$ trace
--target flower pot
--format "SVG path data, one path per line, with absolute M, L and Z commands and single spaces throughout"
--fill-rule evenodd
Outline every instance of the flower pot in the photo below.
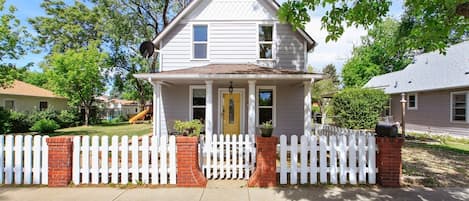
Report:
M 272 136 L 273 128 L 260 128 L 261 132 L 261 136 L 264 137 L 270 137 Z

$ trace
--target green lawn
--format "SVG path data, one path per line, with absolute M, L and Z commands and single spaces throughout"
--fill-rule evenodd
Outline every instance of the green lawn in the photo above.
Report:
M 408 136 L 409 136 L 423 142 L 427 142 L 424 144 L 429 147 L 444 149 L 446 149 L 452 151 L 460 152 L 462 153 L 469 154 L 469 139 L 465 138 L 457 138 L 449 136 L 429 135 L 430 134 L 409 133 Z
M 108 124 L 88 126 L 82 126 L 62 129 L 58 130 L 50 136 L 69 135 L 88 135 L 92 136 L 97 135 L 110 135 L 108 136 L 117 135 L 119 136 L 124 135 L 135 135 L 142 136 L 140 135 L 150 134 L 152 131 L 152 124 L 148 123 L 134 124 L 123 123 L 121 124 Z

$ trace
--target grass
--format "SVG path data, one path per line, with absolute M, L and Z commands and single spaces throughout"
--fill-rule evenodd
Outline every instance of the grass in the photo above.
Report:
M 469 167 L 469 139 L 464 139 L 447 136 L 441 136 L 425 134 L 410 133 L 406 136 L 406 140 L 402 152 L 403 164 L 404 184 L 410 186 L 443 187 L 467 187 L 469 184 L 469 171 L 467 171 L 467 167 Z
M 137 124 L 122 123 L 118 124 L 105 124 L 89 126 L 83 126 L 61 129 L 56 131 L 55 133 L 51 134 L 51 136 L 70 135 L 88 135 L 92 136 L 97 135 L 101 136 L 102 135 L 108 135 L 110 136 L 115 135 L 119 136 L 126 135 L 137 135 L 139 136 L 151 133 L 152 131 L 152 124 L 145 122 L 147 123 Z

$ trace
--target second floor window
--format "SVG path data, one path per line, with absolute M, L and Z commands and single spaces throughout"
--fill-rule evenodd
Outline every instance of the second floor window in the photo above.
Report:
M 196 59 L 207 59 L 207 55 L 208 37 L 208 26 L 206 25 L 194 25 L 193 28 L 193 58 Z
M 272 59 L 273 57 L 273 25 L 260 25 L 259 28 L 259 58 L 262 59 Z

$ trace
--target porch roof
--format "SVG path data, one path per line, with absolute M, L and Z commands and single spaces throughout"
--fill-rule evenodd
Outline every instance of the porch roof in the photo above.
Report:
M 135 74 L 134 76 L 139 79 L 160 80 L 170 80 L 179 79 L 186 80 L 221 79 L 246 79 L 267 80 L 271 79 L 292 80 L 302 80 L 321 79 L 323 74 L 315 73 L 307 73 L 307 72 L 281 68 L 276 68 L 264 67 L 253 64 L 210 64 L 205 66 L 174 70 L 153 73 Z

